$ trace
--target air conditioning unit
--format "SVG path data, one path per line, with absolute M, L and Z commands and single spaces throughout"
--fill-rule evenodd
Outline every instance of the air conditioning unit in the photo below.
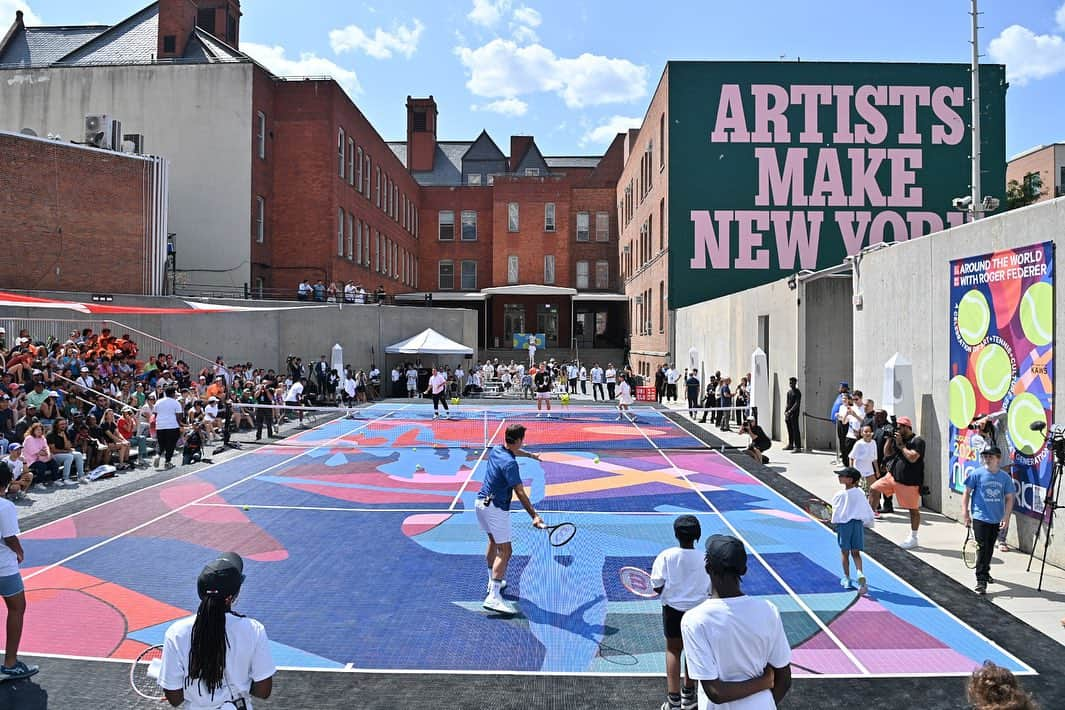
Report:
M 102 114 L 85 116 L 85 136 L 84 143 L 90 146 L 110 150 L 120 150 L 122 145 L 122 139 L 121 122 Z
M 132 154 L 143 155 L 145 151 L 145 144 L 143 134 L 125 134 L 123 137 L 122 148 L 123 152 Z
M 628 244 L 623 246 L 623 254 L 627 254 L 631 253 L 631 245 L 628 245 Z

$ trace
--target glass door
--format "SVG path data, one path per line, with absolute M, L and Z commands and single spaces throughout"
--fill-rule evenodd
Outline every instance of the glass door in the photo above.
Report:
M 557 306 L 550 304 L 542 304 L 537 306 L 537 332 L 544 333 L 547 347 L 558 347 L 558 335 L 559 313 Z

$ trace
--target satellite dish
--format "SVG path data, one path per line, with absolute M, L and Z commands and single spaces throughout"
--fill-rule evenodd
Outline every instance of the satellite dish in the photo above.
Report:
M 36 137 L 39 135 L 32 129 L 27 127 L 20 130 L 20 134 L 28 136 Z

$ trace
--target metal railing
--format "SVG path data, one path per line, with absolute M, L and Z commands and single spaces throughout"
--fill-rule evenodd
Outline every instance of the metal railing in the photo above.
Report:
M 334 300 L 316 301 L 312 295 L 302 302 L 298 297 L 296 287 L 286 288 L 264 288 L 252 287 L 246 283 L 240 286 L 185 283 L 177 286 L 175 296 L 189 298 L 210 298 L 252 300 L 271 300 L 290 301 L 296 303 L 343 303 L 349 305 L 356 305 L 361 303 L 357 300 L 346 300 L 342 290 L 338 292 Z M 380 300 L 382 305 L 423 305 L 417 301 L 397 301 L 395 295 L 386 292 Z M 380 301 L 371 290 L 364 295 L 362 304 L 376 304 Z

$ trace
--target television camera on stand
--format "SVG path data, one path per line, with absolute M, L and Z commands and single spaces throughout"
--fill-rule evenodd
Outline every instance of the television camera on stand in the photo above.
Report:
M 1038 542 L 1045 520 L 1046 526 L 1039 579 L 1037 590 L 1041 590 L 1055 511 L 1065 506 L 1060 503 L 1060 489 L 1062 476 L 1065 471 L 1065 425 L 1055 425 L 1044 435 L 1044 441 L 1049 444 L 1053 458 L 1050 481 L 1047 488 L 1043 507 L 1032 546 L 1027 571 L 1030 571 Z M 1048 428 L 1045 421 L 1035 421 L 1030 426 L 1031 430 L 1041 432 Z

